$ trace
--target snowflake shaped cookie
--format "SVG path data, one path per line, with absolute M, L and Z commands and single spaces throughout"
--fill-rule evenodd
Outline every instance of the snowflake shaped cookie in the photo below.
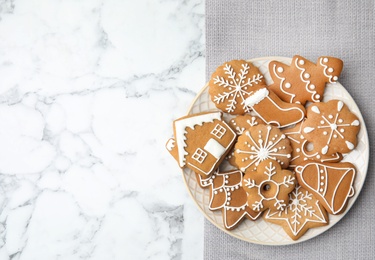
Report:
M 358 117 L 354 115 L 342 101 L 338 100 L 331 100 L 325 103 L 318 103 L 310 106 L 307 111 L 307 118 L 303 126 L 303 134 L 307 140 L 313 143 L 315 149 L 319 149 L 323 155 L 336 153 L 334 152 L 345 153 L 352 151 L 355 147 L 357 143 L 357 137 L 360 127 L 360 123 Z
M 199 183 L 201 187 L 210 187 L 210 196 L 209 209 L 213 211 L 218 210 L 222 211 L 224 227 L 229 230 L 233 229 L 239 225 L 243 219 L 248 218 L 246 219 L 255 220 L 260 216 L 260 212 L 253 211 L 247 204 L 246 193 L 242 186 L 243 175 L 238 169 L 226 172 L 221 172 L 217 171 L 208 178 L 203 178 L 199 175 L 197 175 Z
M 287 234 L 294 240 L 299 239 L 302 235 L 306 233 L 308 229 L 321 226 L 328 225 L 329 220 L 328 215 L 326 211 L 322 206 L 318 200 L 309 192 L 300 186 L 297 186 L 293 192 L 289 196 L 289 204 L 284 211 L 275 211 L 271 210 L 267 211 L 263 218 L 267 221 L 276 224 L 281 225 Z
M 313 143 L 308 142 L 302 133 L 303 123 L 300 123 L 291 128 L 282 129 L 281 131 L 289 138 L 292 149 L 292 156 L 289 164 L 289 168 L 294 168 L 304 162 L 308 160 L 320 162 L 337 162 L 342 160 L 342 156 L 340 153 L 328 154 L 324 155 L 311 144 Z
M 243 186 L 248 195 L 248 204 L 251 209 L 258 212 L 268 209 L 275 210 L 284 210 L 289 203 L 288 194 L 295 188 L 296 182 L 294 174 L 290 171 L 281 169 L 280 165 L 274 160 L 267 159 L 259 164 L 257 171 L 254 171 L 246 173 L 243 180 Z
M 235 147 L 235 153 L 234 153 L 236 165 L 244 172 L 255 170 L 261 162 L 267 159 L 272 159 L 280 163 L 282 168 L 287 168 L 291 157 L 291 151 L 292 151 L 289 140 L 278 128 L 268 125 L 258 125 L 248 129 L 239 137 Z
M 216 69 L 209 82 L 209 91 L 212 100 L 219 109 L 230 114 L 243 114 L 250 111 L 250 107 L 246 106 L 245 101 L 253 92 L 261 87 L 266 85 L 264 77 L 260 72 L 258 68 L 251 63 L 244 60 L 235 60 L 225 63 Z

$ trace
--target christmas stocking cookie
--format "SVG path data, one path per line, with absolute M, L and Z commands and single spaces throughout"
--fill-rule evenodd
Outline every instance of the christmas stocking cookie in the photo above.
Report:
M 265 123 L 274 125 L 281 128 L 296 124 L 304 119 L 305 115 L 305 109 L 302 105 L 298 104 L 293 104 L 282 101 L 273 91 L 266 88 L 261 88 L 253 93 L 253 94 L 246 99 L 245 104 L 253 110 Z
M 349 198 L 354 195 L 354 191 L 353 184 L 356 172 L 354 165 L 348 162 L 332 163 L 327 163 L 307 162 L 295 168 L 297 178 L 300 185 L 315 195 L 329 213 L 334 215 L 342 213 L 345 209 Z
M 314 102 L 318 102 L 322 100 L 326 83 L 335 83 L 343 68 L 343 62 L 337 58 L 325 56 L 319 57 L 316 64 L 308 60 L 301 56 L 296 55 L 293 58 L 290 66 L 277 61 L 270 61 L 269 68 L 270 74 L 274 82 L 274 83 L 268 87 L 273 91 L 283 100 L 287 102 L 304 104 L 308 101 Z

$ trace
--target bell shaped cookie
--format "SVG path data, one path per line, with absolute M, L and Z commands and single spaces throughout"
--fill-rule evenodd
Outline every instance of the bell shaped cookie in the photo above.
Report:
M 332 163 L 327 163 L 307 162 L 295 168 L 297 180 L 300 185 L 312 193 L 321 203 L 328 212 L 335 215 L 341 213 L 345 210 L 348 201 L 354 194 L 354 190 L 353 186 L 356 173 L 354 165 L 348 162 Z

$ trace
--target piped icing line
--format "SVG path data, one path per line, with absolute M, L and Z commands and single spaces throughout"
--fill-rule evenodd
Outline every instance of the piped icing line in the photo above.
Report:
M 300 73 L 300 77 L 301 81 L 305 83 L 305 88 L 308 93 L 311 93 L 311 98 L 313 102 L 320 102 L 320 100 L 315 98 L 317 93 L 315 90 L 308 89 L 311 82 L 310 80 L 305 80 L 303 76 L 305 74 L 306 70 L 298 65 L 299 58 L 296 58 L 295 60 L 295 64 L 296 68 L 297 68 L 301 71 Z M 301 61 L 303 61 L 302 58 Z
M 280 141 L 285 139 L 286 137 L 285 135 L 281 135 L 279 139 L 270 143 L 269 138 L 270 132 L 272 128 L 268 126 L 265 140 L 259 139 L 257 143 L 248 130 L 245 134 L 251 141 L 250 147 L 250 151 L 243 150 L 239 149 L 236 149 L 236 153 L 248 154 L 250 155 L 249 159 L 251 160 L 249 164 L 245 167 L 241 167 L 241 171 L 245 172 L 249 167 L 253 165 L 258 166 L 260 162 L 266 159 L 272 159 L 276 161 L 278 157 L 284 157 L 289 158 L 292 156 L 289 154 L 277 153 L 278 149 L 274 147 L 279 144 Z M 261 155 L 262 151 L 266 151 L 266 154 Z
M 216 118 L 216 120 L 221 120 L 221 112 L 211 112 L 213 113 L 208 113 L 194 116 L 177 120 L 174 122 L 175 130 L 175 139 L 177 144 L 178 150 L 178 159 L 179 165 L 181 168 L 185 166 L 185 160 L 186 162 L 185 156 L 188 154 L 185 149 L 187 147 L 185 134 L 187 133 L 186 128 L 189 127 L 193 130 L 196 125 L 202 126 L 204 122 L 205 123 L 213 122 Z
M 212 192 L 209 204 L 209 210 L 215 210 L 222 209 L 224 218 L 224 224 L 227 229 L 230 229 L 237 225 L 243 218 L 243 217 L 247 216 L 253 220 L 257 219 L 261 213 L 261 212 L 254 216 L 250 215 L 245 208 L 249 206 L 248 205 L 247 200 L 243 205 L 239 206 L 229 206 L 227 203 L 231 201 L 230 197 L 231 193 L 240 188 L 242 188 L 242 181 L 243 177 L 241 172 L 237 170 L 232 171 L 220 173 L 221 172 L 217 171 L 209 178 L 205 180 L 206 182 L 206 187 L 210 185 L 212 186 Z M 212 203 L 215 195 L 220 192 L 224 192 L 225 198 L 224 204 L 217 207 L 212 207 Z M 227 217 L 227 213 L 233 211 L 240 212 L 242 209 L 243 213 L 238 218 L 232 225 L 228 225 Z M 227 180 L 231 174 L 238 174 L 240 177 L 239 182 L 233 185 L 227 185 L 225 182 L 226 178 Z M 223 179 L 223 184 L 218 187 L 213 188 L 213 179 L 220 175 L 221 175 Z
M 322 65 L 324 67 L 323 72 L 324 74 L 328 79 L 330 83 L 335 83 L 337 82 L 332 80 L 333 76 L 328 74 L 327 75 L 328 66 L 322 62 L 328 62 L 328 58 L 326 57 L 321 57 L 319 60 L 320 65 Z
M 263 75 L 259 74 L 253 75 L 253 78 L 248 78 L 245 82 L 246 75 L 248 74 L 250 67 L 247 63 L 241 64 L 242 68 L 236 79 L 237 74 L 234 71 L 231 65 L 225 64 L 224 70 L 230 81 L 227 80 L 223 77 L 216 76 L 213 83 L 228 89 L 228 91 L 219 94 L 213 97 L 215 98 L 212 100 L 218 104 L 228 99 L 228 104 L 226 108 L 226 112 L 230 113 L 234 111 L 236 108 L 237 103 L 236 98 L 239 97 L 242 99 L 241 104 L 246 112 L 250 112 L 249 108 L 245 104 L 245 99 L 244 94 L 249 95 L 254 91 L 247 91 L 247 87 L 251 87 L 255 84 L 259 84 L 263 77 Z
M 324 167 L 325 175 L 326 182 L 325 187 L 329 187 L 328 180 L 328 171 L 327 169 L 329 168 L 337 170 L 346 170 L 346 171 L 342 176 L 336 186 L 332 196 L 332 200 L 329 202 L 333 204 L 330 204 L 324 196 L 326 193 L 326 189 L 323 194 L 320 190 L 320 188 L 316 190 L 305 182 L 305 180 L 303 177 L 303 172 L 306 168 L 307 167 L 312 164 L 315 164 L 318 169 L 319 174 L 320 173 L 319 166 L 318 168 L 319 163 L 316 163 L 312 162 L 302 166 L 297 166 L 294 171 L 302 177 L 300 178 L 302 182 L 305 186 L 321 195 L 321 199 L 323 199 L 326 205 L 331 211 L 334 215 L 340 212 L 345 206 L 352 192 L 354 179 L 355 177 L 355 169 L 353 168 L 342 167 L 342 168 L 323 165 L 320 166 Z M 334 210 L 333 207 L 335 201 L 334 200 L 336 196 L 337 188 L 338 190 L 339 185 L 346 176 L 350 171 L 354 171 L 350 184 L 350 188 L 345 196 L 345 199 L 341 206 L 338 210 Z M 320 183 L 320 179 L 318 179 L 319 185 Z
M 294 236 L 297 236 L 307 223 L 311 222 L 316 223 L 327 223 L 327 219 L 325 218 L 320 206 L 318 200 L 315 201 L 315 205 L 318 210 L 318 213 L 310 207 L 306 207 L 307 204 L 303 204 L 308 200 L 312 200 L 312 194 L 307 192 L 307 190 L 305 195 L 299 191 L 300 187 L 301 186 L 297 186 L 295 190 L 290 194 L 290 200 L 292 201 L 295 199 L 302 203 L 295 204 L 291 203 L 286 207 L 285 212 L 281 211 L 275 211 L 271 213 L 271 210 L 268 210 L 265 216 L 266 219 L 284 220 L 288 225 L 289 228 Z M 288 214 L 289 210 L 293 212 L 294 214 L 290 219 L 285 217 L 281 217 L 282 213 Z M 313 216 L 317 219 L 308 219 L 306 218 L 304 223 L 297 228 L 298 225 L 301 224 L 300 219 L 304 217 L 309 217 Z
M 252 95 L 245 100 L 245 104 L 251 108 L 262 120 L 268 124 L 273 124 L 279 126 L 277 127 L 281 127 L 280 122 L 274 120 L 270 121 L 266 120 L 257 110 L 254 106 L 261 102 L 262 100 L 267 99 L 278 109 L 281 111 L 286 112 L 296 110 L 300 111 L 301 117 L 297 120 L 285 125 L 282 125 L 282 127 L 285 127 L 293 125 L 299 122 L 303 119 L 305 115 L 303 110 L 297 107 L 293 107 L 287 108 L 285 109 L 280 107 L 274 100 L 269 97 L 269 91 L 265 88 L 263 88 L 258 90 Z
M 290 101 L 288 102 L 293 103 L 293 99 L 295 98 L 295 94 L 289 92 L 284 89 L 284 82 L 286 78 L 279 75 L 276 69 L 277 65 L 275 64 L 273 64 L 273 68 L 272 69 L 274 74 L 277 78 L 281 80 L 279 87 L 282 92 L 290 96 Z
M 259 184 L 254 180 L 250 178 L 244 179 L 245 186 L 250 190 L 254 188 L 257 192 L 258 197 L 258 201 L 255 201 L 250 207 L 255 211 L 261 211 L 264 207 L 263 202 L 264 200 L 268 201 L 273 200 L 275 201 L 274 206 L 279 210 L 284 210 L 287 204 L 284 200 L 278 198 L 280 193 L 280 186 L 285 185 L 283 186 L 289 187 L 289 185 L 294 185 L 295 176 L 284 176 L 283 181 L 278 181 L 274 180 L 273 175 L 278 174 L 276 170 L 276 166 L 274 166 L 274 162 L 270 161 L 268 166 L 265 167 L 263 174 L 267 176 L 267 179 L 263 179 Z M 261 188 L 264 183 L 273 183 L 277 187 L 277 191 L 273 195 L 272 197 L 266 197 L 262 195 Z M 248 192 L 249 195 L 249 191 Z

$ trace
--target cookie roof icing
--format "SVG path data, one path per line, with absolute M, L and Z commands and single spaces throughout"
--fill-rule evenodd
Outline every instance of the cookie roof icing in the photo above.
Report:
M 222 113 L 220 112 L 211 112 L 213 113 L 208 113 L 195 115 L 177 120 L 174 122 L 175 130 L 175 137 L 178 149 L 178 161 L 181 168 L 185 165 L 185 157 L 187 153 L 185 149 L 187 145 L 186 142 L 186 128 L 189 127 L 193 130 L 196 125 L 202 125 L 205 123 L 213 122 L 216 119 L 221 121 L 221 117 Z

